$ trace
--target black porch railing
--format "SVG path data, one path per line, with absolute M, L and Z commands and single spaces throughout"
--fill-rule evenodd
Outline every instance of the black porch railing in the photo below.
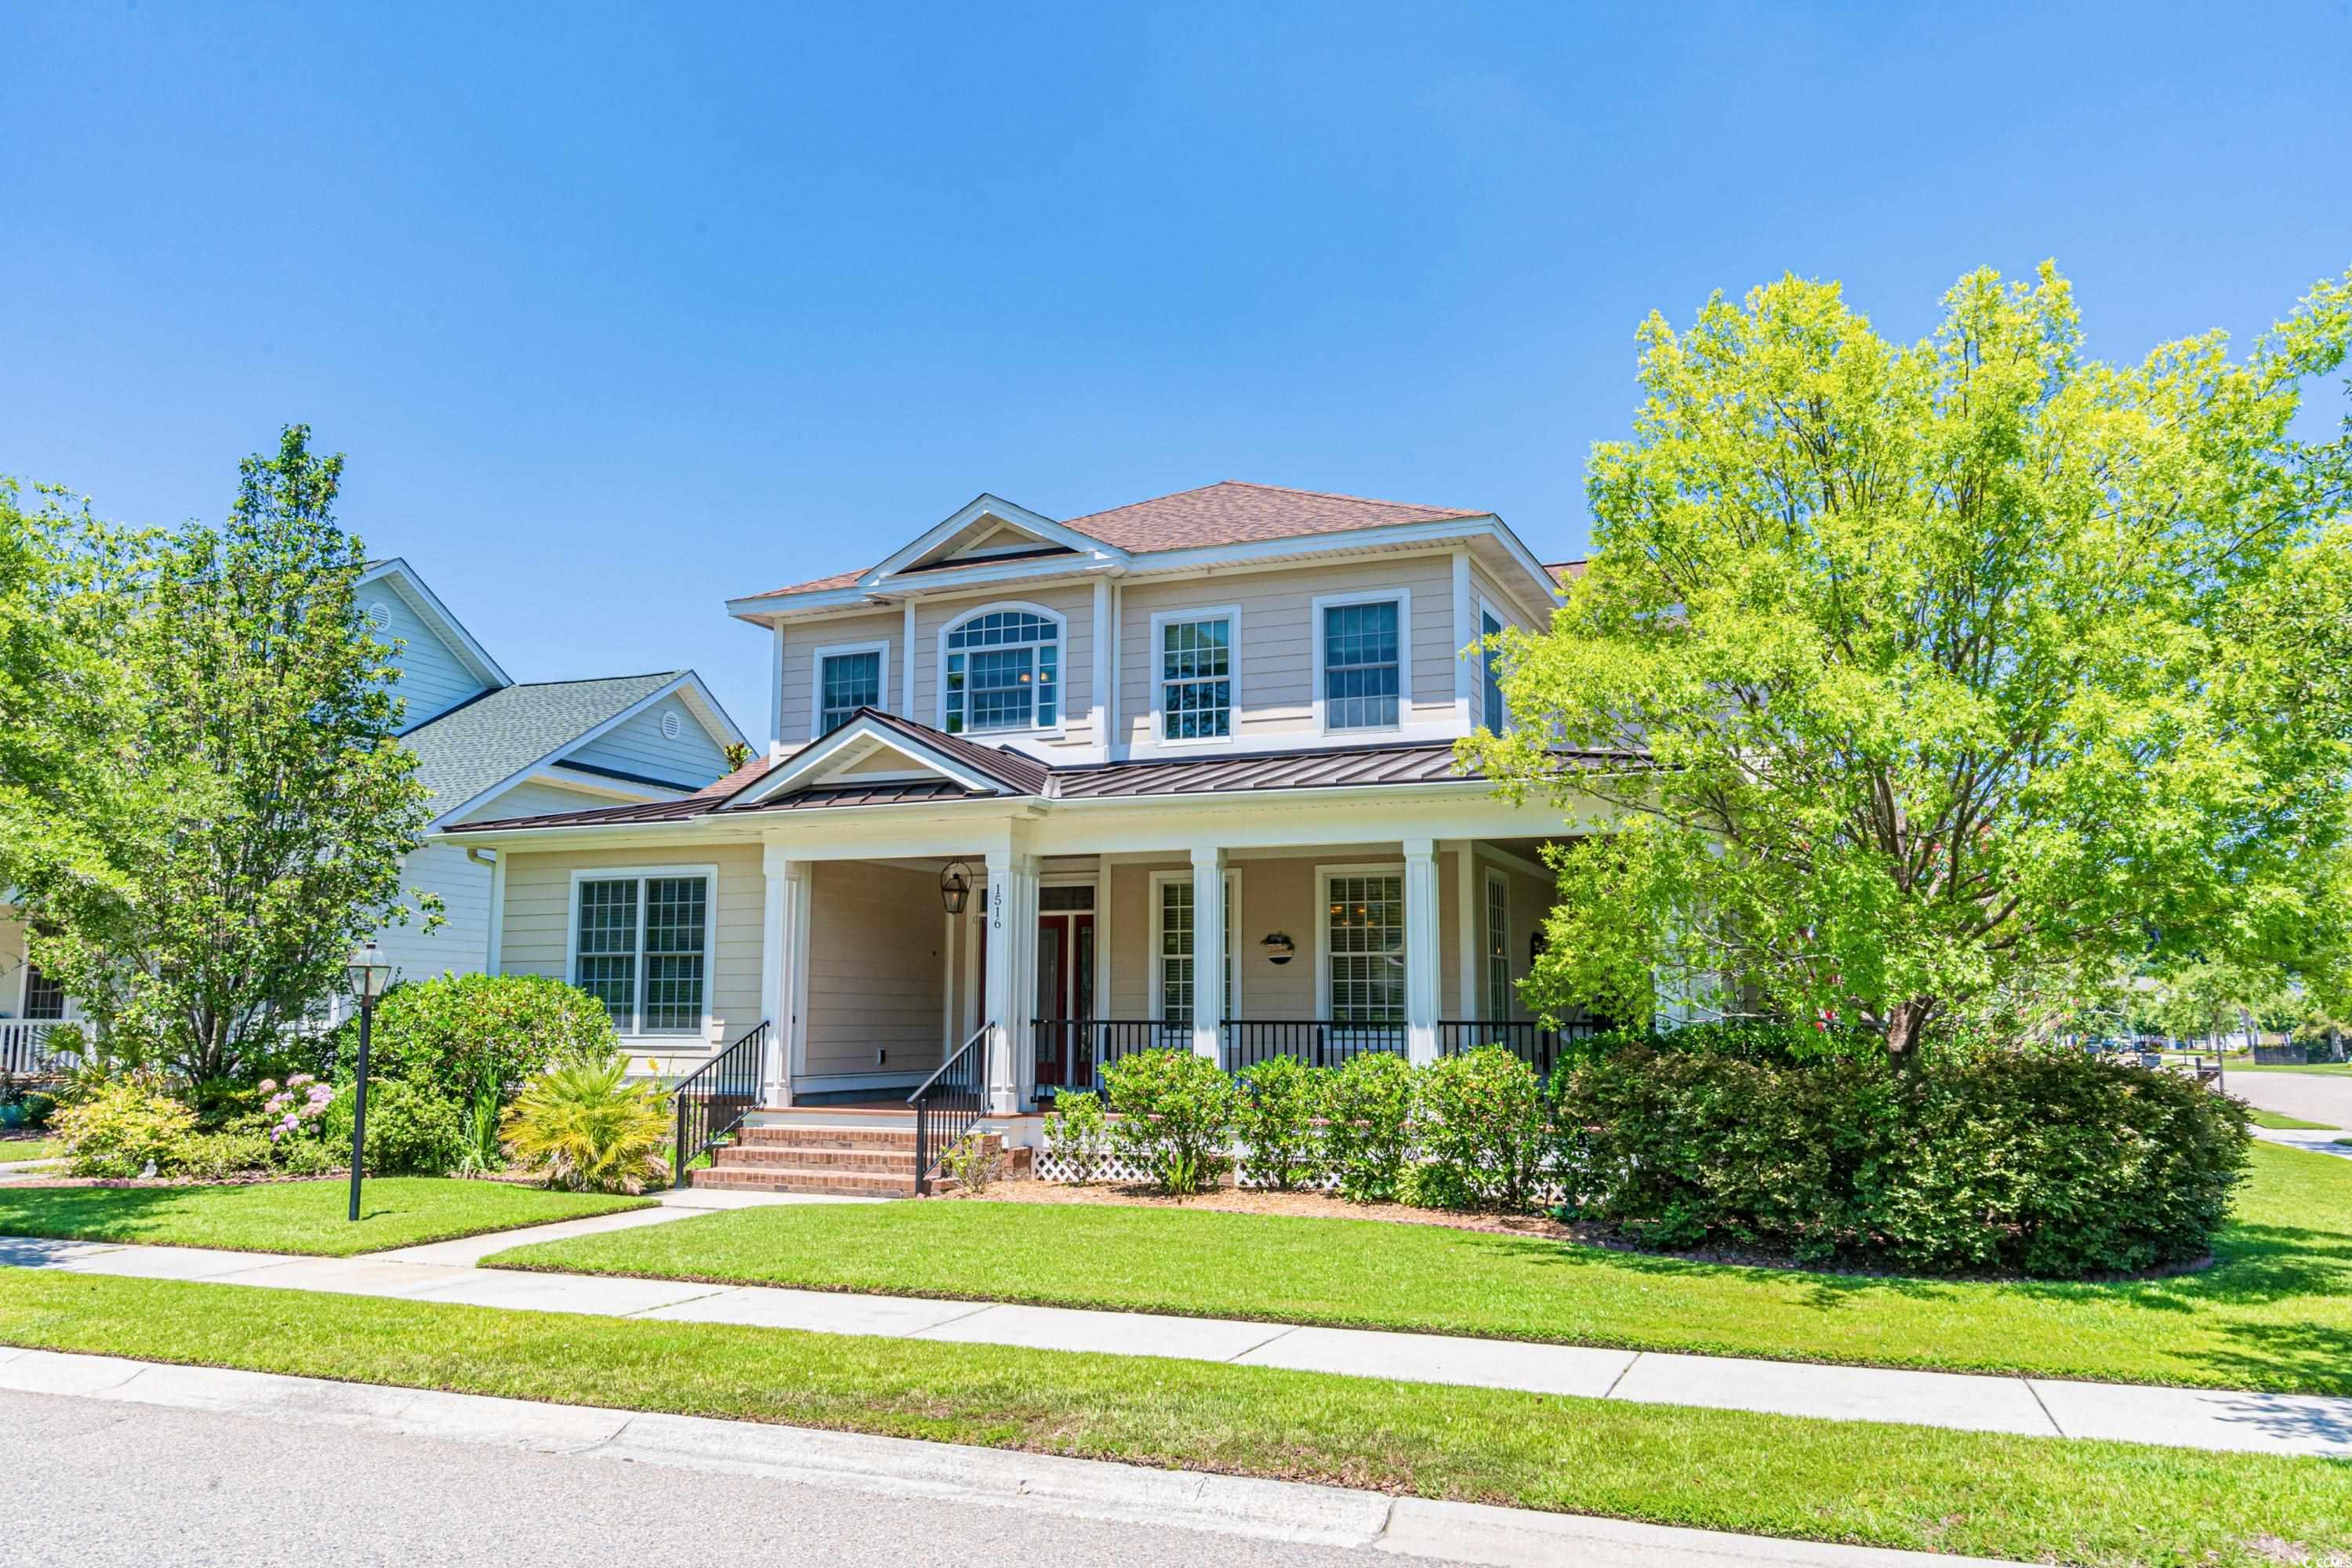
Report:
M 1267 1060 L 1286 1057 L 1313 1067 L 1339 1067 L 1355 1057 L 1369 1054 L 1407 1054 L 1407 1028 L 1403 1023 L 1348 1023 L 1344 1022 L 1226 1020 L 1223 1024 L 1224 1066 L 1229 1072 L 1243 1072 Z
M 1149 1049 L 1190 1049 L 1192 1035 L 1189 1022 L 1160 1020 L 1110 1020 L 1032 1019 L 1036 1091 L 1043 1098 L 1063 1091 L 1098 1090 L 1102 1068 L 1126 1056 Z
M 972 1131 L 987 1109 L 987 1042 L 994 1026 L 986 1023 L 907 1100 L 915 1113 L 916 1191 L 921 1196 L 931 1190 L 931 1171 L 945 1152 Z
M 732 1133 L 759 1099 L 762 1058 L 772 1026 L 764 1020 L 678 1084 L 673 1094 L 675 1119 L 673 1185 L 684 1186 L 688 1164 Z
M 1601 1033 L 1604 1026 L 1595 1019 L 1571 1019 L 1555 1029 L 1534 1021 L 1440 1020 L 1437 1025 L 1439 1056 L 1456 1056 L 1490 1045 L 1502 1045 L 1540 1075 L 1549 1075 L 1560 1058 L 1563 1045 Z

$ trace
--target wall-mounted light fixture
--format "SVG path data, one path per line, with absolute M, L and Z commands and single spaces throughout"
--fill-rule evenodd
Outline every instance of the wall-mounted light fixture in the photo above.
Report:
M 1265 949 L 1270 963 L 1276 965 L 1287 964 L 1296 954 L 1296 943 L 1287 934 L 1277 931 L 1263 937 L 1260 946 Z

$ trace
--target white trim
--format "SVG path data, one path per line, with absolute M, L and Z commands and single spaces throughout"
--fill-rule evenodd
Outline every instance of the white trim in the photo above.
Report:
M 1070 680 L 1067 616 L 1064 613 L 1031 601 L 988 599 L 941 623 L 937 635 L 937 684 L 934 728 L 979 743 L 990 743 L 982 737 L 1057 739 L 1066 733 Z M 966 689 L 967 714 L 964 729 L 950 732 L 947 720 L 949 640 L 951 634 L 965 624 L 984 615 L 1013 611 L 1050 620 L 1055 626 L 1057 684 L 1055 723 L 1048 725 L 1034 724 L 1036 691 L 1032 694 L 1032 724 L 977 731 L 970 723 L 970 689 L 968 676 Z M 973 652 L 989 650 L 964 649 L 967 660 Z
M 1107 723 L 1103 740 L 1106 762 L 1121 756 L 1129 738 L 1124 734 L 1121 715 L 1124 651 L 1124 582 L 1112 579 L 1108 638 L 1109 659 L 1106 701 Z
M 1243 712 L 1241 609 L 1237 605 L 1162 610 L 1152 614 L 1147 651 L 1150 685 L 1150 744 L 1155 751 L 1232 750 L 1240 731 Z M 1179 740 L 1165 736 L 1164 628 L 1171 624 L 1220 620 L 1229 623 L 1229 703 L 1228 731 L 1225 735 Z
M 903 753 L 969 789 L 1000 795 L 1004 787 L 997 781 L 982 776 L 964 763 L 867 719 L 852 721 L 820 740 L 811 742 L 731 795 L 714 803 L 713 807 L 749 805 L 775 795 L 794 783 L 810 777 L 845 748 L 859 741 L 871 740 Z
M 1160 889 L 1164 883 L 1178 883 L 1190 887 L 1195 879 L 1190 866 L 1182 869 L 1149 872 L 1150 951 L 1144 1013 L 1150 1020 L 1163 1022 L 1186 1022 L 1168 1019 L 1164 1015 L 1162 897 Z M 1242 970 L 1237 945 L 1240 930 L 1240 867 L 1229 864 L 1224 868 L 1226 923 L 1236 938 L 1227 944 L 1226 1017 L 1239 1017 Z M 1097 938 L 1099 943 L 1104 939 L 1098 923 Z M 1098 905 L 1108 901 L 1098 894 Z
M 784 748 L 783 727 L 783 682 L 785 630 L 780 621 L 770 627 L 772 634 L 771 662 L 771 730 L 769 757 L 771 763 L 782 757 Z
M 821 739 L 826 731 L 823 729 L 824 665 L 828 658 L 874 653 L 879 656 L 875 707 L 887 710 L 890 690 L 890 640 L 887 638 L 857 642 L 820 645 L 812 650 L 812 705 L 808 740 Z
M 1509 1022 L 1517 992 L 1512 980 L 1513 932 L 1510 879 L 1502 869 L 1490 866 L 1485 868 L 1479 889 L 1480 898 L 1477 929 L 1480 934 L 1479 952 L 1478 1011 L 1470 1016 L 1488 1022 Z M 1503 919 L 1500 949 L 1506 973 L 1505 997 L 1500 1014 L 1490 1016 L 1494 1005 L 1491 978 L 1486 967 L 1493 958 L 1493 932 L 1488 923 L 1492 893 L 1498 887 L 1501 890 Z
M 623 1042 L 697 1039 L 707 1044 L 713 1017 L 711 1006 L 718 969 L 716 935 L 719 898 L 719 870 L 717 865 L 582 868 L 571 871 L 567 895 L 564 983 L 577 985 L 579 891 L 582 882 L 635 880 L 639 884 L 634 994 L 628 1030 L 617 1030 Z M 648 879 L 703 878 L 706 882 L 701 1019 L 696 1030 L 647 1033 L 641 1028 L 645 981 L 644 925 L 646 907 L 642 886 Z
M 354 583 L 354 590 L 383 580 L 409 604 L 409 607 L 444 641 L 478 679 L 497 689 L 516 683 L 403 558 L 393 556 L 362 572 Z
M 1395 736 L 1411 723 L 1414 705 L 1413 653 L 1410 589 L 1399 587 L 1314 596 L 1310 601 L 1310 626 L 1313 734 L 1319 737 Z M 1335 730 L 1327 723 L 1325 612 L 1328 608 L 1391 601 L 1398 605 L 1398 723 L 1391 726 L 1356 727 Z M 1450 724 L 1441 727 L 1448 733 L 1457 733 Z
M 1108 577 L 1097 577 L 1094 583 L 1092 595 L 1089 726 L 1097 756 L 1108 762 L 1111 737 L 1109 731 L 1111 651 L 1110 605 L 1113 584 Z
M 1373 862 L 1318 864 L 1316 869 L 1317 898 L 1315 905 L 1317 972 L 1316 976 L 1315 1017 L 1327 1022 L 1336 1022 L 1330 1002 L 1330 882 L 1334 877 L 1395 876 L 1400 881 L 1401 920 L 1406 918 L 1402 909 L 1407 866 L 1403 860 Z M 1409 963 L 1405 949 L 1400 949 L 1399 959 Z M 1409 975 L 1406 979 L 1407 1008 L 1410 1005 Z M 1409 931 L 1401 931 L 1409 944 Z
M 902 679 L 901 715 L 911 720 L 916 717 L 914 654 L 917 616 L 915 600 L 910 595 L 903 604 L 902 643 L 904 648 Z
M 1478 1016 L 1477 962 L 1478 951 L 1476 930 L 1465 914 L 1457 920 L 1457 990 L 1455 1002 L 1458 1018 L 1474 1019 Z M 1455 874 L 1457 913 L 1467 910 L 1472 905 L 1476 872 L 1474 841 L 1453 841 L 1451 847 L 1456 858 Z M 1441 854 L 1446 851 L 1448 845 L 1440 844 Z
M 1125 552 L 1048 518 L 985 491 L 862 575 L 859 586 L 869 589 L 924 560 L 927 555 L 984 517 L 992 517 L 1018 530 L 1037 535 L 1041 540 L 1100 558 L 1124 558 Z M 988 557 L 970 558 L 976 566 L 991 564 Z
M 506 906 L 508 857 L 501 851 L 491 849 L 484 851 L 492 857 L 490 867 L 489 915 L 485 957 L 485 973 L 493 975 L 502 973 L 503 931 Z
M 1467 633 L 1475 614 L 1470 556 L 1466 548 L 1458 548 L 1452 552 L 1452 607 L 1454 633 L 1454 699 L 1455 719 L 1465 735 L 1470 731 L 1474 695 L 1470 673 L 1461 654 L 1470 638 Z

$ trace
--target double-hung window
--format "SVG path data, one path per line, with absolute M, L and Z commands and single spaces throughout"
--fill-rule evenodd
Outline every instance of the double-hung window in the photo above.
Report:
M 1161 738 L 1171 742 L 1228 738 L 1232 735 L 1235 613 L 1224 611 L 1155 619 L 1158 647 Z
M 23 1016 L 29 1020 L 62 1020 L 66 1015 L 66 994 L 62 984 L 41 972 L 38 967 L 28 965 L 24 979 Z
M 710 873 L 658 872 L 577 878 L 574 897 L 573 984 L 603 1001 L 617 1029 L 628 1036 L 698 1033 L 704 1025 L 708 994 L 711 905 Z
M 1482 609 L 1481 619 L 1483 693 L 1482 710 L 1484 727 L 1496 735 L 1506 733 L 1508 723 L 1506 701 L 1499 682 L 1499 649 L 1487 640 L 1498 637 L 1505 627 L 1491 611 Z
M 1485 916 L 1484 926 L 1486 992 L 1486 1022 L 1502 1022 L 1510 1019 L 1512 994 L 1507 883 L 1500 874 L 1489 871 L 1485 879 Z
M 1175 874 L 1157 880 L 1156 927 L 1157 993 L 1160 1018 L 1172 1024 L 1191 1021 L 1195 997 L 1195 889 L 1190 874 Z M 1224 999 L 1226 1014 L 1231 1015 L 1236 1006 L 1236 957 L 1232 938 L 1237 893 L 1235 879 L 1228 873 L 1225 884 L 1224 914 Z
M 880 647 L 819 651 L 817 687 L 817 736 L 821 738 L 847 721 L 861 708 L 882 708 L 886 655 Z
M 1405 1021 L 1404 931 L 1402 879 L 1393 874 L 1332 874 L 1327 879 L 1327 978 L 1329 1017 L 1334 1024 L 1395 1025 Z
M 1059 721 L 1058 688 L 1060 626 L 1054 619 L 1026 611 L 1004 610 L 984 613 L 956 625 L 947 634 L 943 728 L 950 733 L 1056 728 Z
M 1319 631 L 1323 679 L 1324 724 L 1328 731 L 1393 728 L 1400 723 L 1402 602 L 1394 598 L 1322 605 Z

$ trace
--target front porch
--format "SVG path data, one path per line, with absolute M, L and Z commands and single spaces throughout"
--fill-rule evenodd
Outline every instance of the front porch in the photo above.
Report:
M 1328 1068 L 1373 1051 L 1420 1061 L 1496 1042 L 1547 1071 L 1561 1043 L 1517 999 L 1554 893 L 1540 839 L 1411 840 L 1066 857 L 987 853 L 798 862 L 769 850 L 771 1016 L 787 1019 L 760 1042 L 757 1110 L 885 1110 L 904 1100 L 967 1046 L 980 1110 L 996 1120 L 1036 1113 L 1062 1092 L 1098 1088 L 1103 1068 L 1137 1049 L 1189 1048 L 1238 1072 L 1278 1056 Z

